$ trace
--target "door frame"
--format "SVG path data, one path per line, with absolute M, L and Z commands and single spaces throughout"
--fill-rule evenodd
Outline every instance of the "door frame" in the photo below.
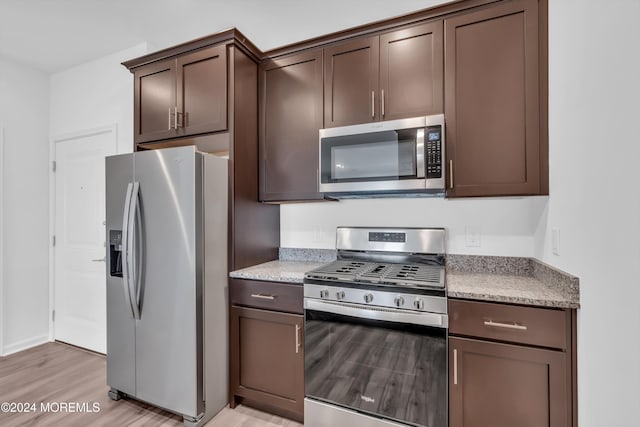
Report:
M 55 248 L 53 244 L 53 239 L 56 233 L 55 225 L 56 221 L 56 176 L 53 165 L 56 160 L 56 150 L 57 144 L 97 135 L 110 133 L 115 140 L 116 154 L 121 152 L 120 142 L 118 136 L 118 127 L 117 122 L 109 125 L 57 135 L 50 138 L 49 151 L 49 310 L 48 314 L 49 330 L 49 342 L 55 341 L 53 314 L 55 309 Z

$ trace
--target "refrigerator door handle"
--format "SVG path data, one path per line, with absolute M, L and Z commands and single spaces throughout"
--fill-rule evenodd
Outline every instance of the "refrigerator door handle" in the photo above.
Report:
M 139 187 L 133 199 L 134 203 L 135 217 L 135 222 L 132 228 L 135 234 L 135 238 L 137 242 L 135 254 L 136 266 L 136 271 L 135 280 L 133 284 L 135 298 L 133 301 L 134 310 L 137 311 L 137 319 L 140 319 L 141 309 L 140 304 L 142 265 L 144 256 L 144 240 L 143 225 L 141 219 L 140 192 Z
M 131 201 L 128 214 L 127 247 L 126 262 L 131 266 L 131 273 L 127 285 L 128 286 L 129 300 L 131 305 L 134 319 L 140 320 L 140 314 L 136 296 L 136 283 L 140 273 L 140 269 L 135 265 L 134 256 L 136 253 L 136 237 L 135 239 L 136 227 L 135 221 L 137 212 L 139 216 L 138 204 L 139 188 L 139 182 L 134 182 L 132 188 Z
M 131 205 L 131 197 L 133 189 L 133 184 L 128 182 L 125 198 L 122 227 L 122 244 L 123 262 L 122 266 L 123 278 L 123 283 L 125 295 L 125 299 L 133 316 L 134 314 L 131 299 L 129 281 L 130 283 L 130 272 L 129 253 L 131 250 L 129 244 L 129 225 Z

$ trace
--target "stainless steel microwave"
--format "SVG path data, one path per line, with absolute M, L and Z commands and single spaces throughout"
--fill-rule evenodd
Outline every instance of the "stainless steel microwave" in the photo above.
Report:
M 417 195 L 445 193 L 445 143 L 444 114 L 323 129 L 319 130 L 319 191 L 331 196 L 351 195 L 356 197 L 360 195 Z

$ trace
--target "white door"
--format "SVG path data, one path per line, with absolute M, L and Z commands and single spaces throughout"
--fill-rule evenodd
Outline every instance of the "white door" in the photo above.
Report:
M 105 217 L 105 156 L 116 154 L 116 141 L 115 128 L 100 132 L 89 133 L 55 142 L 55 225 L 54 304 L 55 316 L 54 325 L 54 339 L 106 354 L 106 312 Z

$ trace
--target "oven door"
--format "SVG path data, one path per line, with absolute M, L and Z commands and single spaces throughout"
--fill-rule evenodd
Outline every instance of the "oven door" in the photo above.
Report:
M 332 412 L 304 420 L 313 426 L 324 425 L 319 419 L 331 419 L 333 423 L 338 422 L 345 409 L 381 419 L 381 425 L 387 425 L 384 420 L 416 426 L 447 427 L 448 377 L 447 352 L 447 315 L 395 310 L 305 298 L 305 395 L 311 401 L 318 401 L 332 405 L 317 405 L 331 409 L 333 404 L 339 406 Z
M 339 192 L 413 190 L 422 190 L 426 189 L 425 166 L 425 117 L 420 118 L 325 129 L 320 130 L 320 139 L 319 192 Z

